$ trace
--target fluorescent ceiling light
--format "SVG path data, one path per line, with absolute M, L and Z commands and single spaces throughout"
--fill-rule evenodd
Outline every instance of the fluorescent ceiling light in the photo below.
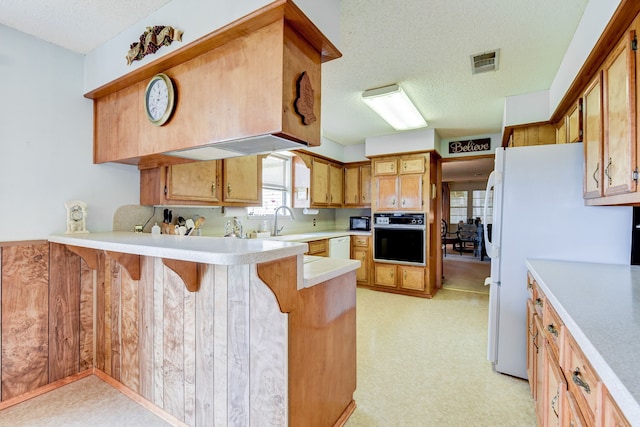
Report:
M 386 121 L 396 130 L 405 130 L 426 127 L 427 123 L 410 99 L 399 85 L 393 83 L 393 85 L 367 90 L 362 93 L 362 98 L 364 102 Z

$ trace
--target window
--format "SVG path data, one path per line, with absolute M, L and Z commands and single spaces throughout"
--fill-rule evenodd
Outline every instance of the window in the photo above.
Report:
M 472 216 L 474 219 L 478 217 L 482 218 L 484 214 L 484 201 L 486 190 L 473 190 L 472 197 Z M 488 200 L 487 214 L 486 223 L 492 223 L 493 193 L 493 189 Z
M 450 191 L 450 225 L 456 224 L 460 221 L 466 222 L 468 215 L 468 191 Z
M 248 215 L 253 216 L 260 216 L 273 215 L 276 208 L 283 205 L 290 206 L 291 169 L 291 165 L 290 157 L 283 153 L 272 154 L 262 160 L 262 207 L 256 207 L 248 208 Z M 288 215 L 287 210 L 281 210 L 279 214 Z

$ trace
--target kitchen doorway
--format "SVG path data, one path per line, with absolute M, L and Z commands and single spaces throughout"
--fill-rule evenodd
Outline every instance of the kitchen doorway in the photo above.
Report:
M 494 166 L 494 155 L 484 155 L 461 158 L 441 159 L 442 173 L 442 200 L 441 211 L 442 225 L 441 240 L 442 256 L 443 288 L 479 293 L 488 294 L 488 287 L 484 287 L 484 279 L 490 275 L 490 260 L 484 249 L 483 237 L 484 229 L 481 220 L 488 177 Z M 490 217 L 487 222 L 491 223 Z

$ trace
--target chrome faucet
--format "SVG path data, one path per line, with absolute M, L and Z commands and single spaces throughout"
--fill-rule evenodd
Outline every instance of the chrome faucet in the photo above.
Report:
M 225 237 L 234 237 L 243 238 L 243 227 L 241 221 L 236 217 L 234 217 L 233 220 L 227 220 L 225 227 Z
M 275 236 L 279 235 L 280 231 L 285 227 L 283 226 L 278 229 L 278 213 L 280 209 L 284 209 L 288 211 L 290 213 L 292 221 L 296 219 L 295 218 L 293 211 L 288 206 L 284 205 L 277 207 L 274 212 L 274 220 L 273 235 Z

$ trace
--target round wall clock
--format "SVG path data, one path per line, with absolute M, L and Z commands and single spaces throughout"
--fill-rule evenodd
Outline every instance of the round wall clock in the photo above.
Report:
M 167 122 L 173 112 L 175 104 L 174 87 L 170 78 L 166 75 L 161 73 L 154 76 L 148 84 L 145 93 L 145 112 L 150 122 L 155 125 L 161 126 Z

